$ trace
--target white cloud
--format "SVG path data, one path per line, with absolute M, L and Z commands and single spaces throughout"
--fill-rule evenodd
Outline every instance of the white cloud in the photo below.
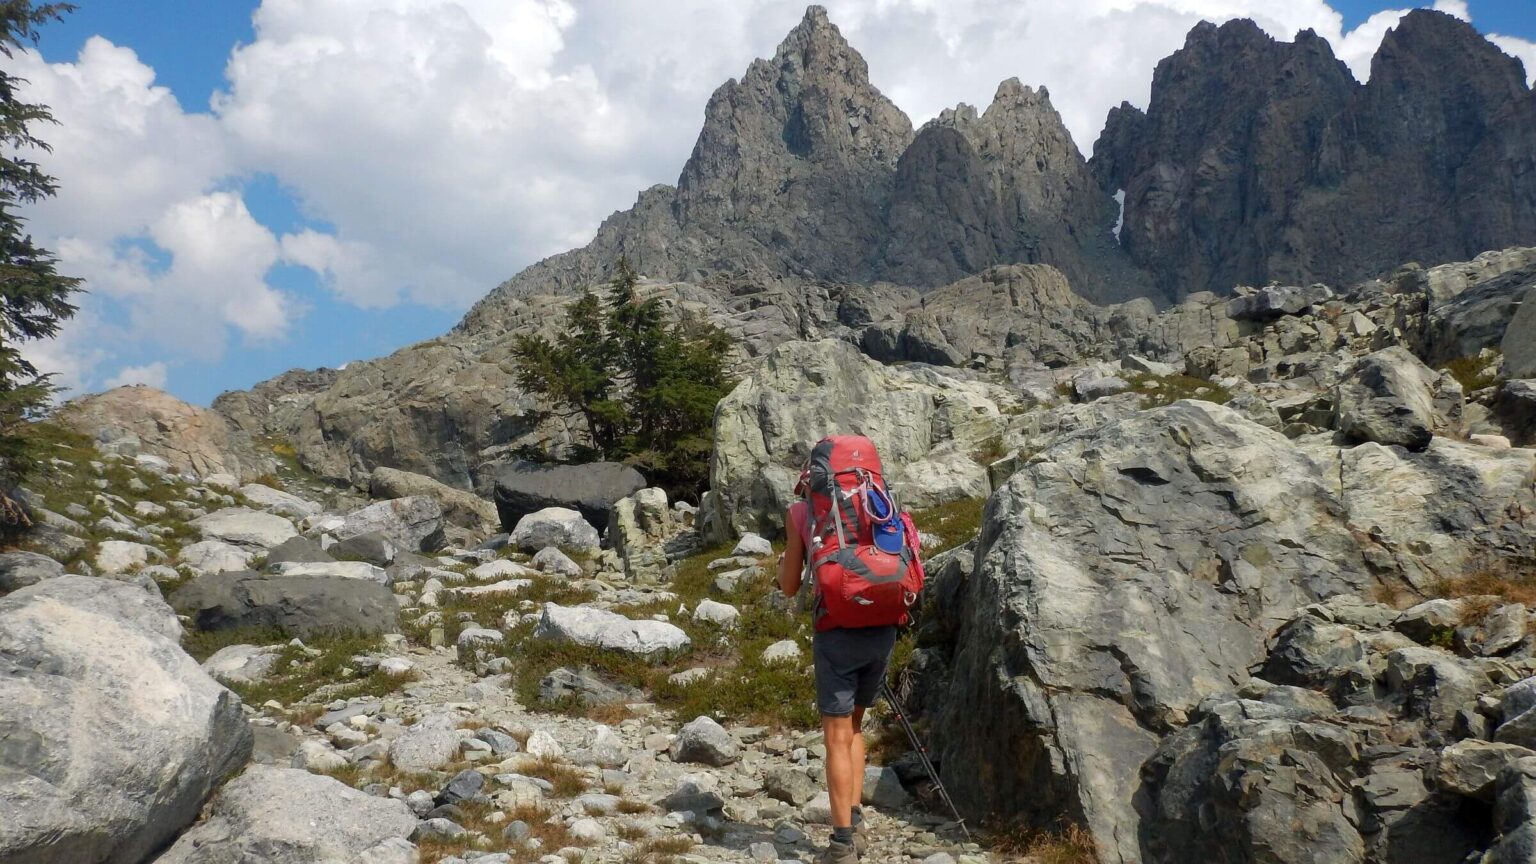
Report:
M 217 361 L 231 339 L 280 340 L 305 306 L 266 282 L 274 264 L 309 267 L 343 302 L 370 309 L 408 301 L 459 308 L 539 257 L 584 243 L 607 213 L 630 205 L 639 189 L 674 180 L 693 145 L 710 92 L 772 49 L 804 12 L 804 0 L 677 0 L 665 3 L 585 0 L 264 0 L 254 15 L 255 40 L 231 52 L 226 87 L 207 111 L 187 112 L 130 49 L 92 38 L 74 63 L 47 64 L 30 51 L 16 55 L 16 72 L 32 81 L 25 95 L 51 105 L 62 125 L 44 132 L 57 149 L 43 161 L 61 180 L 61 195 L 31 212 L 34 228 L 91 287 L 83 317 L 57 341 L 28 350 L 81 387 L 97 386 L 117 344 L 154 345 L 166 361 Z M 1323 0 L 829 0 L 830 15 L 869 62 L 873 81 L 919 123 L 961 100 L 984 106 L 1004 77 L 1046 86 L 1080 148 L 1088 152 L 1109 108 L 1124 100 L 1146 105 L 1154 64 L 1178 47 L 1196 22 L 1248 16 L 1278 39 L 1314 28 L 1362 80 L 1382 35 L 1405 11 L 1387 9 L 1345 33 L 1342 16 Z M 252 217 L 241 198 L 244 180 L 258 171 L 274 175 L 316 225 L 279 237 Z M 1536 74 L 1536 44 L 1500 36 L 1495 40 Z M 1463 0 L 1439 0 L 1438 7 L 1466 18 Z
M 1519 38 L 1497 34 L 1492 34 L 1488 38 L 1506 53 L 1521 60 L 1530 86 L 1536 89 L 1536 42 Z
M 103 385 L 107 389 L 123 386 L 138 385 L 144 385 L 156 388 L 162 388 L 166 385 L 167 373 L 167 365 L 163 362 L 156 361 L 145 365 L 125 367 L 114 376 L 106 380 Z

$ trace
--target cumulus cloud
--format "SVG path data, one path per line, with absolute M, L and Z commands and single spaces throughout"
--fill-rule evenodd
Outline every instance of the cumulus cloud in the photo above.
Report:
M 162 389 L 166 384 L 168 369 L 164 362 L 157 361 L 145 365 L 125 367 L 115 375 L 105 381 L 103 386 L 108 389 L 122 386 L 143 385 Z
M 644 4 L 619 0 L 263 0 L 253 18 L 255 39 L 231 50 L 224 87 L 207 110 L 187 110 L 129 48 L 92 38 L 72 63 L 49 64 L 30 51 L 16 55 L 17 73 L 31 80 L 26 96 L 52 105 L 62 125 L 46 132 L 56 151 L 44 161 L 61 180 L 61 195 L 32 212 L 33 227 L 92 288 L 85 313 L 57 342 L 28 350 L 74 386 L 89 387 L 151 368 L 123 369 L 105 344 L 154 345 L 173 369 L 177 360 L 217 361 L 232 340 L 280 340 L 306 305 L 268 284 L 268 272 L 281 263 L 314 270 L 323 288 L 356 308 L 383 308 L 407 302 L 462 308 L 526 264 L 588 240 L 601 219 L 653 183 L 673 182 L 694 141 L 709 93 L 774 47 L 803 14 L 805 0 L 688 0 Z M 1350 31 L 1326 0 L 828 0 L 830 16 L 868 60 L 874 82 L 919 123 L 961 100 L 985 106 L 1004 77 L 1046 86 L 1080 148 L 1089 150 L 1108 109 L 1124 100 L 1146 105 L 1153 67 L 1200 21 L 1247 16 L 1279 39 L 1314 28 L 1362 80 L 1381 37 L 1407 10 L 1384 10 Z M 267 173 L 292 194 L 308 225 L 281 237 L 254 219 L 242 199 L 246 180 Z M 1511 36 L 1496 41 L 1536 73 L 1536 45 Z M 1463 0 L 1440 0 L 1436 8 L 1467 18 Z

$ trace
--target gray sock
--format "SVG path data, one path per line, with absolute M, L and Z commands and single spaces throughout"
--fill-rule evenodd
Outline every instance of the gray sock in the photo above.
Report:
M 852 823 L 853 827 L 857 827 L 863 822 L 864 818 L 863 812 L 861 806 L 856 806 L 852 808 Z
M 846 827 L 834 827 L 832 837 L 832 841 L 848 845 L 852 845 L 854 841 L 854 830 L 852 826 Z

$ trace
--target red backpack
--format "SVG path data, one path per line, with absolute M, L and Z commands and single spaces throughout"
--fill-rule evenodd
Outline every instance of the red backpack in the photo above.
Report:
M 865 436 L 824 437 L 814 448 L 795 492 L 806 499 L 810 529 L 806 561 L 816 583 L 815 628 L 819 630 L 905 624 L 926 578 L 919 554 L 920 538 L 910 516 L 898 508 L 884 482 L 882 465 L 875 444 Z

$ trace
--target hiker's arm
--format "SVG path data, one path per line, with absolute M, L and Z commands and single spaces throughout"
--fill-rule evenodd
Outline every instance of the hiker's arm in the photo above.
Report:
M 797 595 L 801 587 L 804 552 L 804 543 L 798 531 L 789 530 L 785 549 L 780 559 L 778 579 L 779 586 L 785 595 L 792 598 Z

